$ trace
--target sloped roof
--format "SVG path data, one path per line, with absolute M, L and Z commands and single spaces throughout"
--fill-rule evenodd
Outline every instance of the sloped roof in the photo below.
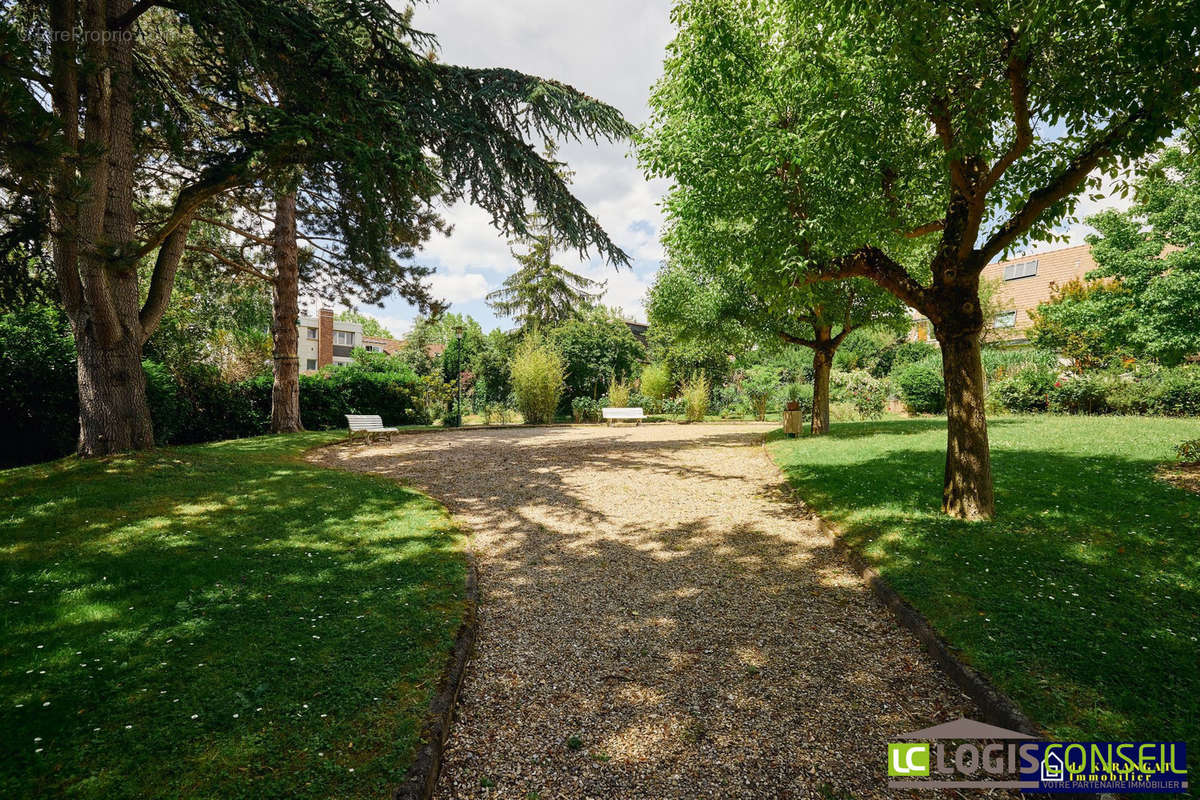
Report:
M 953 721 L 898 735 L 894 739 L 1033 739 L 1037 737 L 968 719 L 960 718 Z

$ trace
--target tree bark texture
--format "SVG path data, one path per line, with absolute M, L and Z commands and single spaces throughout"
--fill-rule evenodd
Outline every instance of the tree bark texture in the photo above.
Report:
M 300 412 L 298 338 L 299 295 L 298 250 L 296 224 L 296 192 L 282 192 L 276 196 L 275 223 L 273 245 L 275 264 L 275 278 L 273 284 L 273 310 L 272 333 L 274 354 L 271 429 L 273 433 L 299 432 L 303 430 Z
M 966 329 L 951 330 L 935 329 L 941 347 L 945 380 L 947 423 L 947 445 L 942 508 L 945 513 L 964 519 L 974 520 L 990 518 L 994 513 L 994 497 L 985 406 L 985 389 L 978 330 L 971 326 Z

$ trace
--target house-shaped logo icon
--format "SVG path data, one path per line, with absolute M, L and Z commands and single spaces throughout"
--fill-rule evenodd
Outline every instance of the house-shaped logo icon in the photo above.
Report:
M 1053 751 L 1048 751 L 1045 755 L 1041 765 L 1040 778 L 1041 782 L 1056 781 L 1063 781 L 1065 778 L 1065 771 L 1063 758 Z

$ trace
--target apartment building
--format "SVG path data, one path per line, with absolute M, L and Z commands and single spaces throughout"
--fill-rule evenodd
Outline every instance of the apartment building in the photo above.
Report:
M 1013 344 L 1028 342 L 1028 332 L 1033 323 L 1030 314 L 1041 303 L 1050 299 L 1054 287 L 1083 276 L 1097 267 L 1090 253 L 1090 246 L 1085 244 L 1036 255 L 1031 255 L 990 264 L 981 272 L 981 281 L 995 282 L 998 287 L 993 304 L 998 310 L 994 317 L 984 323 L 994 328 L 994 339 Z M 928 319 L 913 310 L 913 325 L 909 338 L 918 341 L 933 340 L 933 331 Z
M 298 319 L 299 340 L 298 351 L 301 372 L 307 373 L 314 372 L 327 365 L 345 365 L 353 362 L 352 351 L 358 347 L 375 352 L 396 353 L 404 346 L 402 340 L 364 335 L 361 323 L 338 320 L 331 309 L 321 309 L 316 317 L 302 315 Z

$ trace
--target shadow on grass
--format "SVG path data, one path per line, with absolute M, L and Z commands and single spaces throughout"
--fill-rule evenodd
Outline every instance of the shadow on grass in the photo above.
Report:
M 336 437 L 317 435 L 250 439 L 88 462 L 66 461 L 0 475 L 0 595 L 5 613 L 0 618 L 0 722 L 6 731 L 0 793 L 5 796 L 143 797 L 152 795 L 231 796 L 247 792 L 261 796 L 378 796 L 404 775 L 431 689 L 462 612 L 462 542 L 438 504 L 387 481 L 320 469 L 295 458 L 304 448 Z
M 776 441 L 771 450 L 805 501 L 839 526 L 847 542 L 858 549 L 970 660 L 989 674 L 1051 732 L 1061 738 L 1186 740 L 1193 751 L 1200 747 L 1200 497 L 1154 479 L 1154 468 L 1196 424 L 1188 420 L 1007 418 L 991 421 L 997 517 L 988 523 L 966 523 L 941 516 L 938 509 L 944 454 L 944 422 L 919 420 L 835 427 L 827 440 Z

